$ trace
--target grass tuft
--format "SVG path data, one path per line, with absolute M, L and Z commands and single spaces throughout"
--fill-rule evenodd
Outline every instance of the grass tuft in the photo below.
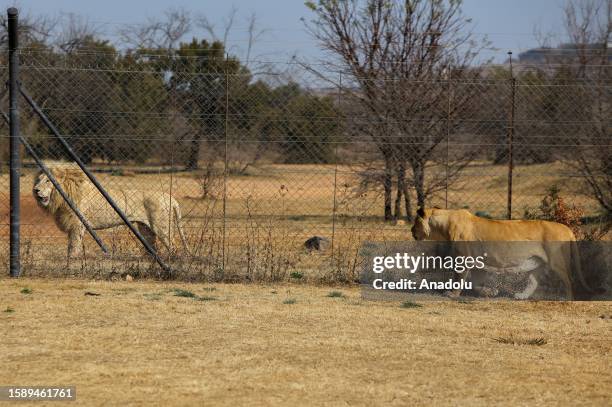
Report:
M 296 279 L 301 279 L 303 278 L 303 274 L 299 272 L 292 272 L 290 275 L 291 278 Z
M 191 298 L 195 298 L 198 296 L 197 295 L 190 291 L 181 289 L 173 289 L 174 295 L 180 297 Z
M 216 287 L 205 287 L 204 286 L 203 291 L 211 292 L 216 290 Z
M 284 299 L 283 304 L 294 304 L 298 301 L 297 300 L 293 298 L 290 298 L 285 300 Z
M 332 291 L 327 294 L 327 297 L 334 298 L 344 298 L 345 296 L 342 292 L 338 291 Z
M 3 312 L 8 313 L 12 313 L 16 311 L 13 308 L 9 307 L 7 307 Z
M 196 298 L 199 301 L 214 301 L 218 299 L 216 297 L 208 296 L 200 296 Z
M 421 308 L 422 306 L 423 305 L 410 301 L 405 301 L 399 306 L 402 308 Z
M 493 338 L 493 340 L 500 343 L 516 345 L 522 345 L 541 346 L 547 344 L 547 340 L 541 337 L 533 338 L 526 338 L 528 339 L 518 338 L 512 336 L 504 337 Z
M 161 300 L 160 299 L 162 298 L 161 294 L 157 293 L 146 293 L 142 295 L 148 300 L 153 301 Z
M 199 296 L 192 292 L 190 291 L 176 288 L 171 290 L 174 294 L 174 295 L 179 297 L 190 298 L 199 301 L 213 301 L 218 299 L 215 297 L 205 295 L 203 296 Z M 211 290 L 203 289 L 206 291 L 214 291 L 214 286 Z
M 34 291 L 33 290 L 27 287 L 25 288 L 24 288 L 20 291 L 22 295 L 23 294 L 30 294 Z

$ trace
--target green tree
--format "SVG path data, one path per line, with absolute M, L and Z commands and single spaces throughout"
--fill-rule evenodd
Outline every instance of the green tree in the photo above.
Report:
M 206 141 L 213 154 L 218 155 L 220 147 L 225 138 L 224 133 L 224 125 L 228 95 L 227 90 L 249 82 L 248 71 L 236 58 L 226 57 L 224 45 L 217 41 L 211 43 L 206 40 L 193 39 L 190 43 L 181 43 L 172 60 L 172 70 L 169 84 L 170 90 L 175 98 L 178 108 L 186 118 L 194 132 L 189 139 L 189 146 L 185 161 L 185 168 L 190 169 L 197 169 L 202 142 Z
M 163 73 L 151 73 L 155 65 L 149 60 L 143 60 L 134 55 L 128 53 L 120 58 L 117 64 L 118 72 L 115 78 L 117 95 L 115 95 L 118 112 L 112 119 L 113 123 L 113 138 L 105 153 L 109 160 L 135 160 L 139 163 L 151 158 L 155 152 L 168 151 L 164 149 L 150 148 L 163 141 L 162 137 L 170 132 L 171 124 L 167 119 L 167 113 L 169 106 L 169 97 Z
M 34 94 L 39 103 L 47 102 L 45 107 L 49 109 L 49 117 L 59 128 L 85 163 L 90 163 L 95 156 L 107 158 L 109 133 L 111 132 L 113 112 L 117 112 L 117 94 L 119 89 L 112 71 L 116 67 L 117 53 L 114 47 L 107 41 L 97 39 L 92 36 L 87 36 L 69 53 L 46 53 L 46 65 L 55 68 L 50 70 L 49 75 L 38 80 Z M 62 148 L 56 145 L 51 149 L 64 153 Z M 47 85 L 54 82 L 52 87 Z M 90 52 L 94 48 L 96 52 Z
M 284 163 L 328 163 L 332 161 L 333 155 L 333 142 L 338 140 L 339 120 L 331 98 L 327 97 L 322 98 L 300 92 L 291 98 L 288 102 L 284 117 L 280 122 L 281 132 L 283 139 L 282 146 Z

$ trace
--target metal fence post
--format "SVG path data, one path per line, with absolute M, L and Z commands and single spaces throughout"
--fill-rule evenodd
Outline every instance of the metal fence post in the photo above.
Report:
M 448 86 L 447 90 L 448 94 L 447 107 L 447 115 L 446 138 L 446 143 L 445 166 L 445 209 L 448 209 L 448 200 L 449 178 L 449 161 L 450 145 L 449 147 L 451 130 L 452 100 L 452 72 L 450 72 L 448 79 Z
M 19 83 L 18 78 L 19 71 L 18 48 L 18 10 L 12 7 L 7 10 L 8 20 L 9 52 L 9 95 L 10 103 L 9 107 L 10 129 L 10 137 L 9 141 L 10 155 L 9 163 L 10 181 L 10 264 L 9 268 L 11 277 L 18 277 L 20 274 L 20 166 L 21 168 L 20 158 L 19 108 L 18 110 Z
M 226 54 L 224 67 L 225 85 L 225 106 L 224 129 L 224 161 L 223 184 L 223 225 L 222 248 L 222 262 L 221 279 L 224 276 L 226 263 L 226 220 L 227 198 L 228 159 L 228 140 L 229 128 L 228 130 L 229 122 L 229 94 L 230 90 L 229 81 L 229 54 Z
M 508 185 L 507 208 L 507 218 L 512 220 L 512 204 L 513 182 L 513 171 L 514 167 L 513 152 L 514 120 L 515 112 L 515 99 L 516 81 L 513 75 L 512 62 L 512 52 L 508 51 L 511 77 L 510 81 L 511 91 L 511 102 L 509 118 L 508 137 Z
M 337 185 L 338 163 L 338 144 L 337 140 L 333 140 L 334 146 L 334 174 L 333 195 L 332 224 L 331 254 L 332 264 L 334 264 L 334 255 L 335 233 L 336 226 L 337 204 Z M 342 81 L 342 74 L 340 71 L 339 76 L 338 89 L 337 100 L 337 104 L 338 113 L 341 105 Z M 339 113 L 338 116 L 339 119 Z

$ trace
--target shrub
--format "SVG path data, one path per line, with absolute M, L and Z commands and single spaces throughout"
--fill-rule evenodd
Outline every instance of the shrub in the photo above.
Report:
M 598 224 L 587 228 L 583 227 L 584 211 L 581 207 L 574 205 L 568 205 L 562 196 L 558 186 L 554 185 L 549 188 L 547 193 L 542 200 L 540 205 L 537 210 L 525 209 L 524 218 L 529 219 L 538 219 L 552 221 L 566 225 L 571 229 L 578 240 L 591 241 L 602 240 L 612 228 L 612 221 L 604 216 L 600 218 Z
M 561 195 L 558 185 L 552 185 L 548 190 L 541 202 L 538 211 L 526 210 L 524 216 L 527 219 L 538 219 L 551 221 L 563 224 L 569 227 L 577 237 L 583 235 L 580 226 L 583 224 L 581 220 L 584 213 L 583 209 L 574 205 L 569 206 Z

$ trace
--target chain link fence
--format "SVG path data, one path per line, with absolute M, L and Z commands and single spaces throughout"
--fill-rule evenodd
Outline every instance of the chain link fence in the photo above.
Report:
M 537 209 L 552 186 L 558 186 L 564 198 L 583 212 L 585 219 L 601 216 L 604 201 L 610 203 L 611 185 L 610 81 L 570 80 L 545 69 L 527 69 L 511 78 L 505 68 L 488 69 L 471 79 L 426 82 L 378 81 L 365 90 L 356 86 L 348 73 L 320 73 L 296 63 L 266 64 L 249 70 L 226 56 L 176 56 L 125 54 L 95 51 L 61 55 L 44 50 L 22 49 L 20 82 L 126 213 L 143 207 L 149 218 L 170 207 L 151 208 L 151 196 L 178 203 L 187 248 L 181 243 L 173 215 L 164 216 L 155 246 L 179 278 L 190 280 L 271 281 L 288 279 L 339 282 L 356 280 L 359 272 L 359 246 L 365 241 L 394 241 L 411 239 L 410 220 L 420 205 L 465 209 L 488 218 L 522 218 Z M 41 206 L 41 197 L 31 193 L 38 169 L 31 157 L 24 153 L 21 199 L 22 263 L 24 275 L 85 275 L 103 278 L 116 274 L 159 275 L 159 268 L 125 226 L 97 231 L 110 251 L 104 256 L 89 235 L 83 239 L 84 250 L 72 259 L 67 256 L 68 235 Z M 69 164 L 64 149 L 24 102 L 21 107 L 21 133 L 56 174 Z M 8 251 L 8 126 L 1 128 L 2 155 L 0 240 L 4 257 Z M 95 189 L 81 186 L 73 197 L 90 223 L 105 216 L 110 208 Z M 168 235 L 165 248 L 159 235 Z M 0 72 L 7 79 L 6 62 Z M 1 103 L 6 112 L 6 96 Z

